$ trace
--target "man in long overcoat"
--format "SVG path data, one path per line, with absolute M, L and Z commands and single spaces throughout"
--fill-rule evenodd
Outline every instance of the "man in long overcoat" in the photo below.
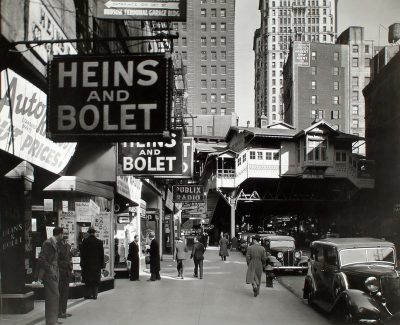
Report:
M 135 235 L 133 240 L 129 245 L 128 257 L 127 259 L 131 262 L 130 273 L 130 281 L 139 281 L 139 245 L 138 247 L 139 236 Z
M 150 270 L 151 276 L 149 280 L 147 281 L 152 281 L 161 280 L 160 273 L 160 260 L 159 245 L 155 237 L 154 233 L 150 233 L 149 236 L 150 241 L 151 239 L 150 247 L 148 251 L 150 255 Z
M 221 256 L 221 260 L 226 261 L 226 257 L 229 256 L 228 247 L 229 244 L 228 235 L 226 234 L 220 239 L 219 244 L 220 248 L 219 253 L 220 258 Z
M 183 275 L 183 270 L 184 266 L 183 263 L 186 258 L 186 255 L 187 249 L 186 245 L 180 237 L 178 237 L 175 245 L 176 253 L 177 268 L 178 272 L 178 278 L 179 276 L 182 280 L 184 278 Z
M 203 277 L 203 264 L 205 248 L 203 244 L 199 241 L 197 237 L 194 238 L 194 243 L 190 257 L 193 258 L 195 266 L 194 269 L 194 277 L 198 277 L 198 270 L 200 267 L 200 279 L 204 278 Z
M 67 230 L 64 230 L 63 239 L 57 243 L 58 251 L 59 278 L 59 317 L 64 319 L 72 315 L 66 312 L 67 308 L 67 304 L 69 293 L 69 283 L 71 278 L 72 272 L 72 262 L 71 247 L 66 241 L 68 234 Z
M 104 262 L 104 255 L 103 242 L 95 237 L 96 230 L 93 228 L 89 228 L 88 232 L 89 236 L 83 240 L 80 249 L 80 255 L 81 259 L 80 263 L 82 270 L 82 277 L 86 287 L 86 294 L 85 298 L 90 299 L 97 299 L 98 292 L 98 288 L 100 284 L 101 274 L 101 269 L 105 267 Z
M 59 301 L 59 279 L 58 256 L 57 242 L 61 241 L 63 234 L 63 228 L 55 227 L 53 230 L 53 236 L 48 239 L 43 243 L 41 251 L 39 255 L 39 263 L 40 267 L 39 272 L 39 280 L 43 280 L 45 299 L 45 311 L 46 325 L 54 325 L 58 323 Z
M 248 247 L 247 250 L 246 259 L 248 267 L 246 275 L 246 284 L 252 284 L 254 296 L 256 297 L 259 293 L 260 286 L 261 282 L 261 278 L 263 271 L 264 266 L 266 262 L 266 252 L 264 247 L 260 245 L 260 236 L 255 235 L 253 239 L 253 245 Z

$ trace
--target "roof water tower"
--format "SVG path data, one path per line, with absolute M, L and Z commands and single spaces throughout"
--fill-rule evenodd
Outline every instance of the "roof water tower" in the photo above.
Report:
M 390 26 L 389 27 L 388 40 L 390 44 L 396 43 L 396 42 L 400 40 L 400 23 L 395 23 Z

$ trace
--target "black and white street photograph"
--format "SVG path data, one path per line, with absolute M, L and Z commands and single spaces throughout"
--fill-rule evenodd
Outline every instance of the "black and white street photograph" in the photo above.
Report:
M 0 0 L 0 325 L 247 325 L 333 325 L 356 324 L 400 325 L 400 0 Z

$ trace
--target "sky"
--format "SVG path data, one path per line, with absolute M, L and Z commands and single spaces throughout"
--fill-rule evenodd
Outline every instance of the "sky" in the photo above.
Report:
M 250 125 L 254 126 L 254 62 L 253 41 L 254 31 L 260 27 L 260 13 L 258 9 L 259 0 L 236 0 L 235 42 L 235 108 L 239 118 L 239 125 L 246 126 L 246 122 L 250 120 Z M 373 40 L 376 45 L 387 45 L 387 27 L 395 22 L 400 22 L 400 0 L 339 0 L 338 7 L 338 35 L 350 26 L 361 26 L 365 27 L 364 36 L 366 40 Z

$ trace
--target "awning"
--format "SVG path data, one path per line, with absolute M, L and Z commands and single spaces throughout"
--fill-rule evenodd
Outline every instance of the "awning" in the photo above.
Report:
M 96 182 L 90 181 L 74 176 L 62 176 L 44 189 L 44 191 L 73 191 L 90 195 L 103 197 L 109 199 L 114 199 L 114 191 L 113 187 Z

